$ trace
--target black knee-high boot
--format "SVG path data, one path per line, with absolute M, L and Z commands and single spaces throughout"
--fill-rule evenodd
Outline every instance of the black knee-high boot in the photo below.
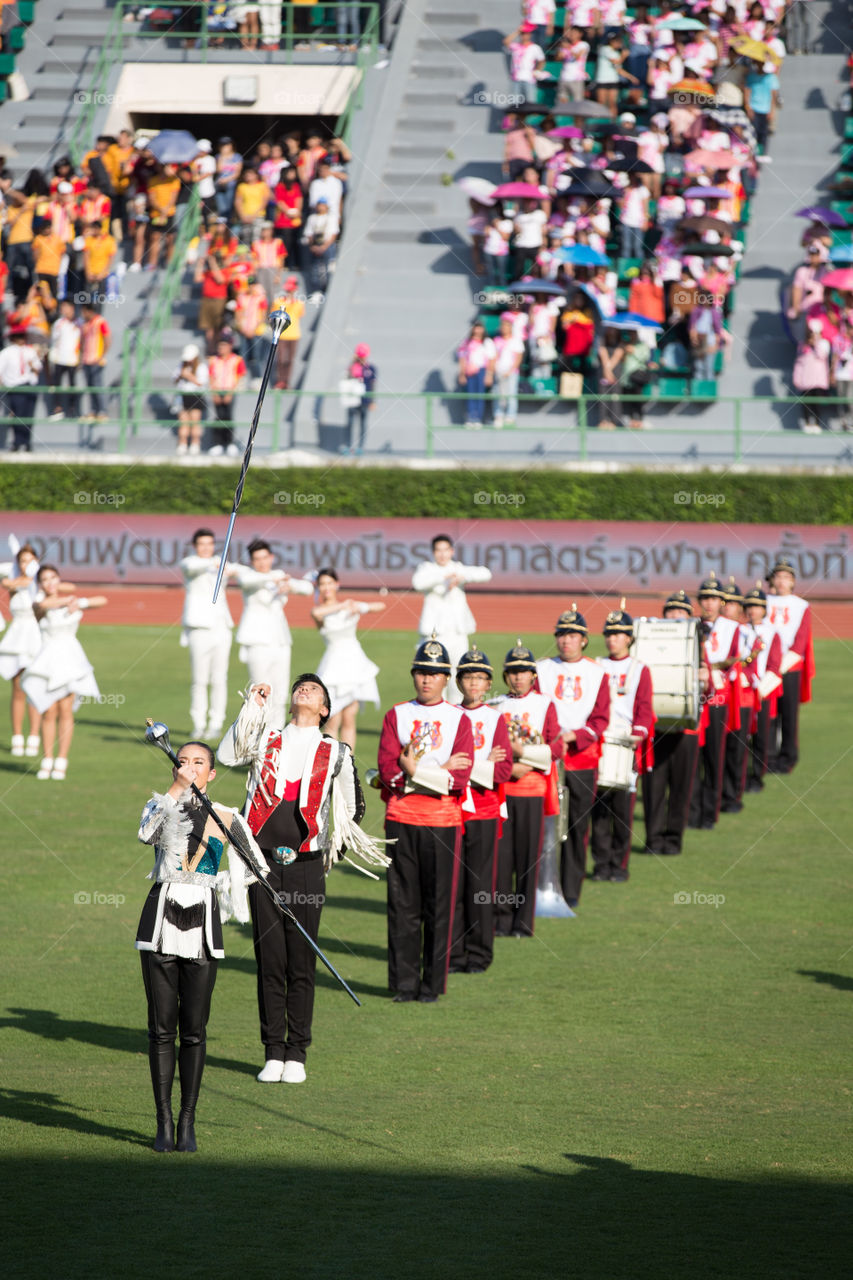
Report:
M 178 1063 L 181 1091 L 181 1105 L 178 1120 L 176 1149 L 180 1151 L 195 1152 L 197 1147 L 194 1129 L 195 1112 L 205 1060 L 206 1046 L 205 1042 L 188 1044 L 182 1042 L 179 1050 Z
M 175 1045 L 173 1041 L 165 1043 L 149 1042 L 149 1063 L 156 1108 L 157 1131 L 154 1143 L 154 1150 L 160 1152 L 169 1152 L 175 1150 L 174 1126 L 171 1105 L 171 1097 L 175 1068 Z

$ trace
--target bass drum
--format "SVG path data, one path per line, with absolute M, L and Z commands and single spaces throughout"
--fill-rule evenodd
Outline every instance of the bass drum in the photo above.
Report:
M 698 726 L 701 708 L 699 679 L 700 649 L 699 619 L 659 619 L 642 617 L 635 622 L 633 655 L 649 667 L 652 681 L 654 714 L 661 729 L 694 729 Z

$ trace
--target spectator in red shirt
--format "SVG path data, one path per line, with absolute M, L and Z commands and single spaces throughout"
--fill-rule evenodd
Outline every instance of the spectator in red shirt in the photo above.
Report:
M 80 421 L 86 423 L 97 421 L 106 421 L 107 416 L 104 410 L 104 402 L 99 390 L 103 385 L 103 372 L 111 341 L 111 333 L 108 324 L 91 303 L 86 303 L 82 306 L 81 361 L 87 386 L 90 388 L 90 414 L 82 416 Z

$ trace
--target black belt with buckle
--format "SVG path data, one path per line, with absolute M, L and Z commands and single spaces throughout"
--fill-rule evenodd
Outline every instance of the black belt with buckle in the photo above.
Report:
M 289 865 L 296 861 L 298 855 L 297 851 L 288 846 L 278 846 L 267 851 L 272 860 L 280 865 L 285 866 Z

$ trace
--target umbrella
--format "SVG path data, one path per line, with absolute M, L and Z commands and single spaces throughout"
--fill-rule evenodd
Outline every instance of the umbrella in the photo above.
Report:
M 853 290 L 853 268 L 847 267 L 831 271 L 820 279 L 820 284 L 825 287 L 837 289 L 844 291 Z
M 581 245 L 568 246 L 557 250 L 554 255 L 557 260 L 582 266 L 609 266 L 609 258 L 587 245 Z
M 704 242 L 695 242 L 680 249 L 681 256 L 724 257 L 733 256 L 735 251 L 731 246 L 719 243 L 715 244 Z
M 820 206 L 813 206 L 799 210 L 794 216 L 808 218 L 821 223 L 827 227 L 846 227 L 847 223 L 844 217 L 828 208 Z
M 524 115 L 540 115 L 544 117 L 553 114 L 553 109 L 536 103 L 525 102 L 513 107 L 509 114 Z
M 731 198 L 732 192 L 724 188 L 711 186 L 705 186 L 697 185 L 686 190 L 683 194 L 685 198 L 718 199 L 726 199 Z
M 656 25 L 658 29 L 664 29 L 672 31 L 687 31 L 706 30 L 705 24 L 694 18 L 685 17 L 680 15 L 676 15 L 665 20 L 659 21 Z
M 560 285 L 553 281 L 540 279 L 523 279 L 511 283 L 508 287 L 509 291 L 530 294 L 550 294 L 556 296 L 565 296 L 568 288 L 564 285 Z
M 779 56 L 772 47 L 765 43 L 754 39 L 748 36 L 740 36 L 730 41 L 730 46 L 741 56 L 751 60 L 763 63 L 771 61 L 778 66 L 779 62 Z
M 637 332 L 663 332 L 663 327 L 645 317 L 634 313 L 627 312 L 618 314 L 603 321 L 604 327 L 620 329 L 631 329 Z
M 650 173 L 654 172 L 653 168 L 646 162 L 636 159 L 630 159 L 626 158 L 615 160 L 607 165 L 608 169 L 614 172 L 639 173 Z
M 677 224 L 676 230 L 683 230 L 699 232 L 710 231 L 715 231 L 720 234 L 730 233 L 733 229 L 731 224 L 722 219 L 716 218 L 710 215 L 700 215 L 686 218 Z
M 548 190 L 543 187 L 537 187 L 530 183 L 518 182 L 509 182 L 499 185 L 492 193 L 494 199 L 529 199 L 540 200 L 548 198 Z
M 685 167 L 695 170 L 730 170 L 743 162 L 726 150 L 719 151 L 701 150 L 694 150 L 685 157 Z
M 616 198 L 622 194 L 620 188 L 610 185 L 594 187 L 588 184 L 573 184 L 560 193 L 561 195 L 572 196 L 597 200 Z
M 495 202 L 494 195 L 496 188 L 495 184 L 483 178 L 475 177 L 466 177 L 458 180 L 457 184 L 466 194 L 484 204 L 490 205 Z
M 853 245 L 838 245 L 830 249 L 830 259 L 835 263 L 853 263 Z
M 192 134 L 184 130 L 164 130 L 151 140 L 147 148 L 161 164 L 178 164 L 189 163 L 199 154 L 198 142 Z
M 716 93 L 712 85 L 697 79 L 693 79 L 687 78 L 680 81 L 671 87 L 670 94 L 677 92 L 709 95 L 713 97 Z
M 576 102 L 561 104 L 555 113 L 560 116 L 579 117 L 597 117 L 604 118 L 612 114 L 600 104 L 587 99 Z
M 575 138 L 582 138 L 584 135 L 583 130 L 575 126 L 561 126 L 547 132 L 547 136 L 554 139 Z

